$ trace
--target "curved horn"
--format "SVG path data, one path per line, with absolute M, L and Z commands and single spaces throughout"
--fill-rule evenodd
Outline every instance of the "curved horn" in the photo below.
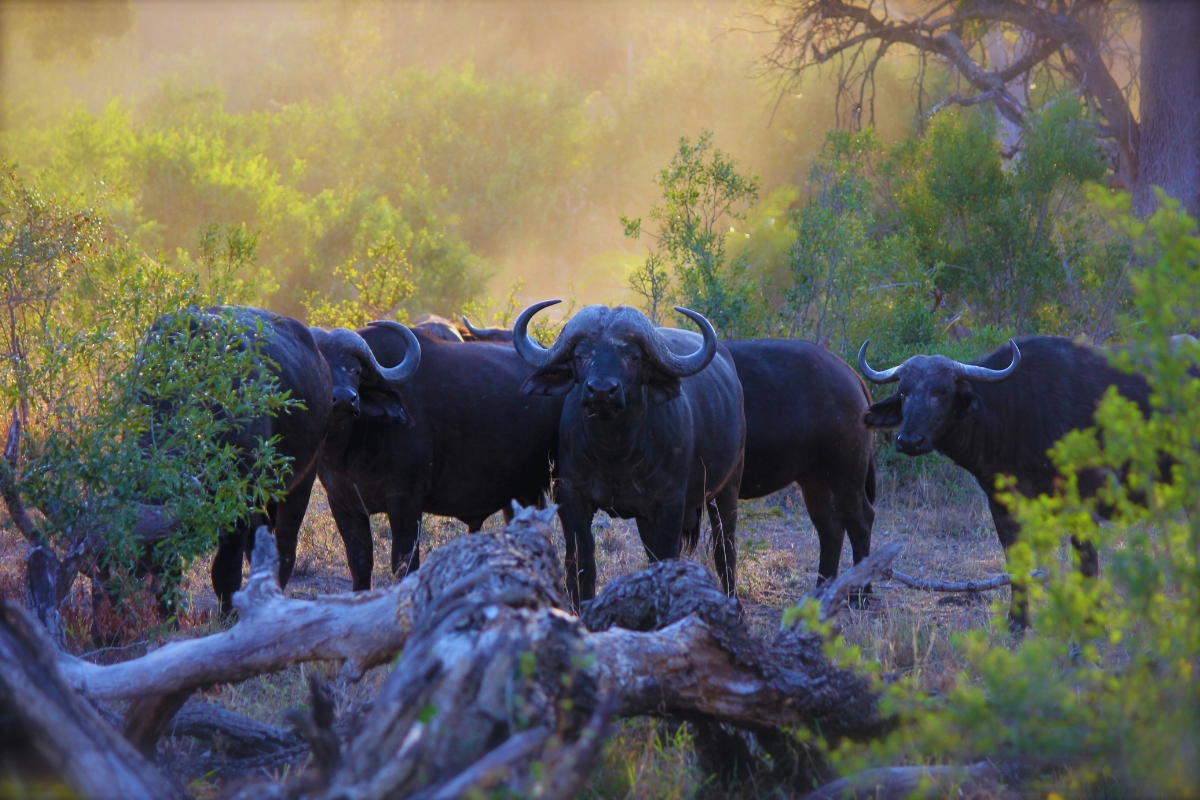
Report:
M 1008 339 L 1012 354 L 1012 360 L 1008 367 L 998 370 L 975 365 L 963 364 L 955 361 L 955 369 L 958 377 L 982 382 L 997 382 L 1002 381 L 1009 377 L 1017 367 L 1022 358 L 1019 348 L 1013 339 Z
M 648 353 L 658 362 L 658 366 L 673 377 L 680 378 L 691 376 L 703 370 L 716 355 L 718 341 L 716 332 L 710 322 L 700 314 L 685 308 L 676 306 L 674 310 L 692 320 L 700 327 L 703 338 L 702 346 L 692 354 L 681 356 L 673 353 L 655 330 L 651 328 L 653 339 Z
M 474 328 L 465 314 L 461 318 L 464 326 L 468 332 L 477 338 L 484 339 L 488 334 L 487 330 Z
M 527 329 L 529 323 L 534 315 L 543 309 L 562 302 L 556 299 L 536 303 L 523 310 L 517 319 L 513 329 L 513 344 L 521 358 L 534 367 L 543 368 L 553 363 L 559 358 L 564 347 L 563 338 L 560 334 L 559 340 L 549 349 L 543 347 L 532 339 L 528 334 Z
M 379 365 L 369 347 L 365 348 L 370 356 L 370 364 L 386 382 L 403 383 L 410 379 L 416 371 L 420 363 L 421 357 L 420 343 L 414 333 L 406 326 L 392 320 L 380 320 L 368 323 L 370 326 L 384 328 L 400 333 L 405 340 L 406 348 L 404 357 L 400 364 L 390 368 L 385 368 Z
M 857 361 L 860 372 L 869 380 L 876 384 L 882 384 L 899 381 L 899 377 L 898 372 L 903 364 L 895 366 L 889 369 L 882 371 L 877 371 L 871 368 L 866 360 L 865 354 L 869 343 L 869 338 L 862 345 L 859 351 Z

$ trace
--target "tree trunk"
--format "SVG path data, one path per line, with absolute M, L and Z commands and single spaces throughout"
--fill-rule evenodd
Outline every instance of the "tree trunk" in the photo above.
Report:
M 1133 191 L 1133 210 L 1139 216 L 1149 216 L 1157 206 L 1154 188 L 1159 187 L 1176 200 L 1195 218 L 1200 218 L 1200 3 L 1171 0 L 1141 0 L 1140 13 L 1142 32 L 1140 78 L 1140 138 L 1139 171 Z

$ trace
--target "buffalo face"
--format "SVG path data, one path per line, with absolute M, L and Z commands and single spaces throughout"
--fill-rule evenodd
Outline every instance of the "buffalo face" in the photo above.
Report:
M 357 333 L 344 328 L 337 328 L 327 331 L 317 328 L 311 329 L 318 346 L 329 368 L 333 386 L 332 409 L 335 416 L 340 418 L 357 417 L 362 410 L 361 394 L 368 387 L 395 387 L 407 382 L 416 371 L 420 361 L 420 344 L 408 328 L 395 322 L 384 321 L 371 323 L 371 325 L 393 328 L 404 336 L 406 344 L 405 356 L 399 365 L 388 368 L 382 367 L 362 337 Z
M 587 418 L 611 420 L 622 414 L 628 406 L 640 404 L 644 387 L 652 402 L 663 403 L 679 395 L 681 388 L 680 379 L 704 369 L 716 353 L 716 335 L 709 323 L 700 315 L 685 309 L 677 309 L 699 323 L 703 333 L 703 345 L 694 353 L 684 356 L 673 353 L 644 315 L 634 309 L 622 306 L 612 309 L 602 306 L 588 306 L 571 319 L 551 348 L 543 348 L 528 336 L 527 325 L 536 312 L 560 301 L 547 301 L 527 308 L 518 319 L 513 332 L 514 346 L 525 361 L 539 368 L 521 388 L 525 394 L 565 396 L 578 384 L 581 388 L 580 404 Z
M 362 363 L 357 357 L 338 350 L 324 353 L 330 370 L 333 388 L 333 413 L 340 416 L 358 416 L 360 412 L 360 384 L 362 373 Z
M 865 354 L 868 342 L 864 343 L 859 352 L 859 368 L 868 379 L 877 384 L 898 382 L 898 391 L 891 396 L 870 406 L 864 416 L 864 424 L 869 428 L 899 428 L 896 439 L 896 448 L 908 456 L 918 456 L 931 452 L 952 424 L 981 409 L 982 405 L 970 381 L 995 382 L 1005 380 L 1016 369 L 1021 357 L 1016 343 L 1010 340 L 1013 356 L 1011 364 L 1006 369 L 998 370 L 961 363 L 944 356 L 913 356 L 900 365 L 884 371 L 876 371 L 867 364 Z

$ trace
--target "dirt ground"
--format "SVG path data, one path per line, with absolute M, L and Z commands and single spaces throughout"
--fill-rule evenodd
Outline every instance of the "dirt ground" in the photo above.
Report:
M 968 475 L 937 456 L 901 463 L 884 455 L 880 465 L 873 547 L 900 540 L 904 546 L 894 568 L 915 576 L 957 580 L 982 579 L 1004 571 L 1004 559 L 982 494 Z M 841 626 L 845 638 L 882 663 L 884 673 L 916 673 L 921 683 L 936 692 L 962 666 L 950 640 L 955 633 L 987 625 L 992 613 L 989 601 L 1008 604 L 1007 589 L 980 597 L 924 594 L 886 583 L 876 585 L 868 609 L 845 612 Z M 794 488 L 741 504 L 739 524 L 739 595 L 754 631 L 771 637 L 784 611 L 813 589 L 819 546 L 798 490 Z M 584 796 L 591 798 L 684 798 L 694 796 L 706 783 L 695 762 L 686 725 L 641 719 L 626 724 L 606 747 L 606 759 Z M 196 564 L 185 578 L 186 601 L 177 634 L 155 624 L 149 597 L 104 610 L 101 627 L 115 644 L 97 651 L 91 637 L 91 600 L 87 581 L 80 581 L 63 609 L 72 650 L 96 661 L 113 661 L 135 656 L 172 635 L 202 635 L 216 629 L 216 603 L 204 564 Z M 231 710 L 286 729 L 286 711 L 307 706 L 307 676 L 313 671 L 335 683 L 342 732 L 352 731 L 386 676 L 388 667 L 376 668 L 355 685 L 336 682 L 336 664 L 311 664 L 207 692 L 201 700 L 221 702 Z M 351 590 L 343 547 L 318 484 L 301 533 L 297 566 L 286 592 L 299 598 Z M 181 737 L 164 739 L 159 763 L 200 796 L 217 796 L 228 790 L 235 766 L 215 745 Z M 599 514 L 594 522 L 600 583 L 646 564 L 633 521 L 610 520 Z M 9 524 L 0 534 L 0 593 L 20 597 L 25 545 Z M 422 532 L 424 553 L 467 531 L 462 522 L 426 516 Z M 375 518 L 375 586 L 391 585 L 388 569 L 390 541 L 385 517 Z M 281 777 L 304 766 L 304 755 L 291 762 L 267 761 L 252 770 L 253 775 Z M 705 532 L 694 558 L 710 562 L 711 541 Z M 851 565 L 848 542 L 843 551 L 843 569 Z M 497 527 L 504 522 L 497 514 L 484 527 Z M 235 768 L 245 777 L 245 762 Z

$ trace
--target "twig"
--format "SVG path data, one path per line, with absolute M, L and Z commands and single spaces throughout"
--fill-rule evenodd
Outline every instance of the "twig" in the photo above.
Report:
M 985 580 L 977 581 L 956 581 L 926 580 L 915 578 L 904 573 L 888 568 L 881 573 L 881 578 L 894 580 L 912 589 L 929 592 L 966 593 L 974 593 L 993 590 L 1005 586 L 1011 585 L 1012 579 L 1010 574 L 1004 573 Z M 1035 579 L 1043 579 L 1047 576 L 1040 569 L 1030 575 Z

